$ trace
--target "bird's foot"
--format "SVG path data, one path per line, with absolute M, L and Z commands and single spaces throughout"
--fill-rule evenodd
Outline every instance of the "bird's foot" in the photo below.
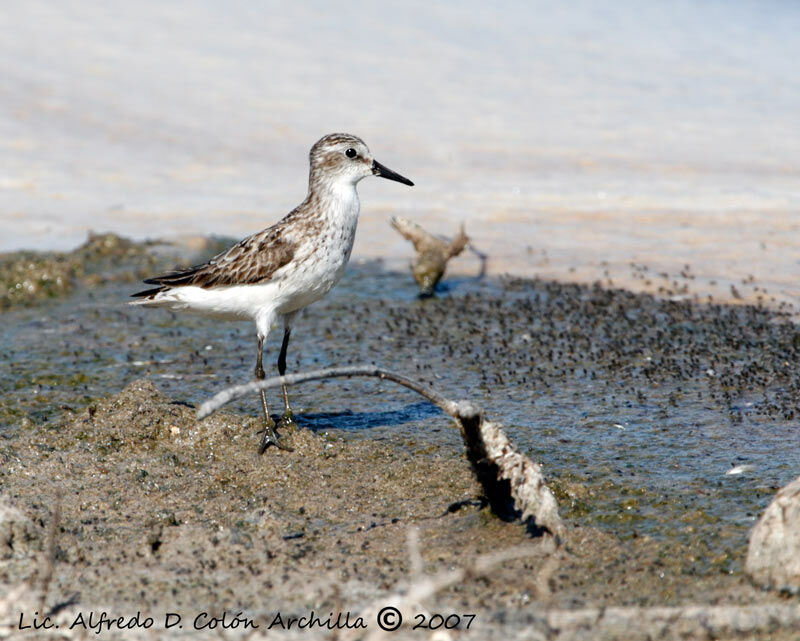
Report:
M 285 444 L 278 436 L 275 430 L 275 422 L 270 418 L 261 431 L 262 437 L 259 448 L 259 455 L 263 454 L 270 445 L 273 445 L 282 450 L 287 451 L 293 451 L 293 448 Z
M 295 420 L 292 410 L 287 408 L 283 414 L 278 421 L 277 428 L 282 430 L 287 429 L 295 430 L 298 426 Z

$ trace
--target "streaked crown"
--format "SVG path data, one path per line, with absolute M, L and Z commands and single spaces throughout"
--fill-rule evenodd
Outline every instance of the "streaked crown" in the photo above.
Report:
M 318 182 L 347 182 L 356 183 L 363 178 L 372 174 L 372 168 L 373 158 L 367 146 L 359 137 L 344 133 L 332 133 L 323 137 L 314 144 L 309 154 L 310 168 L 310 181 L 312 186 Z

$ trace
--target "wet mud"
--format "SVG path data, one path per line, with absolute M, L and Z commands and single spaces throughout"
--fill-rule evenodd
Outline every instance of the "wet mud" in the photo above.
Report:
M 300 428 L 285 435 L 295 452 L 269 451 L 259 458 L 256 397 L 198 423 L 192 408 L 223 387 L 250 379 L 256 354 L 252 327 L 123 306 L 137 283 L 108 279 L 90 286 L 80 279 L 69 296 L 3 311 L 0 424 L 0 498 L 27 519 L 12 542 L 1 540 L 0 583 L 9 587 L 35 575 L 47 547 L 47 528 L 58 510 L 53 577 L 47 600 L 114 610 L 245 611 L 264 620 L 277 611 L 356 610 L 409 579 L 408 529 L 416 526 L 426 573 L 467 565 L 476 556 L 532 541 L 523 524 L 499 520 L 489 511 L 465 459 L 461 437 L 447 417 L 406 390 L 372 380 L 322 381 L 290 389 Z M 331 296 L 308 309 L 294 330 L 288 358 L 289 371 L 370 362 L 429 383 L 448 397 L 472 399 L 505 424 L 514 443 L 543 466 L 568 528 L 564 547 L 555 557 L 518 559 L 441 592 L 424 605 L 430 610 L 476 612 L 482 629 L 531 627 L 544 607 L 635 606 L 784 603 L 786 598 L 759 591 L 742 574 L 748 531 L 777 490 L 800 470 L 798 329 L 784 310 L 672 300 L 602 287 L 520 279 L 449 278 L 438 297 L 420 300 L 410 276 L 367 263 L 353 266 Z M 277 360 L 278 338 L 271 337 L 266 362 Z

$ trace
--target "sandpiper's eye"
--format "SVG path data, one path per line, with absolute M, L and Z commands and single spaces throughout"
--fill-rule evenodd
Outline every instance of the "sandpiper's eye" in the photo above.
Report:
M 345 151 L 345 155 L 349 158 L 352 159 L 356 157 L 357 155 L 357 151 L 353 148 L 349 148 Z

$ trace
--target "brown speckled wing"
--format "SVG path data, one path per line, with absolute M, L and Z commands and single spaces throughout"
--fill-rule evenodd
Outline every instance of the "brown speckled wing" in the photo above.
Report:
M 159 285 L 163 288 L 186 286 L 193 286 L 208 288 L 236 285 L 254 284 L 270 280 L 276 271 L 291 261 L 297 245 L 286 238 L 282 223 L 274 226 L 247 238 L 203 264 L 145 280 L 145 283 Z

